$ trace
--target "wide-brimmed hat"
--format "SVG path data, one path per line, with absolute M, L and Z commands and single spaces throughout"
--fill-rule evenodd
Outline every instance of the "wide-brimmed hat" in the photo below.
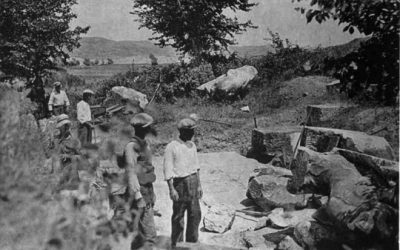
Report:
M 85 89 L 83 92 L 83 94 L 90 94 L 94 95 L 94 92 L 93 91 L 89 89 Z
M 70 124 L 72 122 L 69 120 L 69 116 L 65 114 L 62 114 L 57 117 L 57 121 L 56 128 L 59 128 L 66 124 Z
M 179 128 L 177 129 L 193 129 L 197 127 L 196 121 L 193 119 L 187 118 L 183 118 L 185 119 L 180 120 L 177 127 Z
M 53 85 L 56 86 L 61 86 L 61 82 L 57 81 L 56 82 L 55 81 Z
M 145 113 L 139 113 L 135 115 L 134 116 L 130 121 L 130 123 L 132 126 L 136 126 L 147 127 L 154 123 L 154 120 L 149 114 Z

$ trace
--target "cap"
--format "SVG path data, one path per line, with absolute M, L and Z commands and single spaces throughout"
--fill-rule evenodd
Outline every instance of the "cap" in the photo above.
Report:
M 70 124 L 72 122 L 69 120 L 69 116 L 65 114 L 62 114 L 57 117 L 57 121 L 56 128 L 59 128 L 66 124 Z
M 178 129 L 195 129 L 193 128 L 197 127 L 196 121 L 192 119 L 188 118 L 185 118 L 181 120 L 180 121 L 178 124 Z
M 194 113 L 193 113 L 191 114 L 190 114 L 189 118 L 195 121 L 196 122 L 198 122 L 200 119 L 198 115 Z
M 133 126 L 137 126 L 146 127 L 151 126 L 149 125 L 153 124 L 154 120 L 151 116 L 146 113 L 139 113 L 135 115 L 134 116 L 130 121 L 130 124 Z
M 93 91 L 89 89 L 85 89 L 83 92 L 83 94 L 90 94 L 94 95 L 94 92 Z
M 54 86 L 61 86 L 61 82 L 57 81 L 58 82 L 54 82 Z

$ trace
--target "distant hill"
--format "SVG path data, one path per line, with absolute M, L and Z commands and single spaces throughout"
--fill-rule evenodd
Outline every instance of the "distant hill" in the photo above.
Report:
M 159 59 L 159 63 L 168 63 L 177 61 L 178 57 L 173 49 L 169 47 L 161 48 L 148 41 L 115 41 L 98 37 L 85 37 L 80 40 L 81 46 L 73 51 L 69 56 L 77 58 L 101 59 L 112 58 L 114 63 L 123 64 L 130 64 L 134 58 L 135 63 L 150 63 L 149 54 L 151 53 Z
M 104 59 L 111 58 L 117 64 L 130 64 L 133 58 L 137 64 L 150 63 L 149 55 L 150 53 L 154 55 L 158 58 L 159 63 L 169 63 L 178 62 L 178 56 L 174 49 L 171 47 L 160 48 L 149 41 L 115 41 L 99 37 L 85 37 L 80 40 L 81 46 L 73 51 L 70 55 L 71 57 L 83 59 L 83 58 L 96 59 Z M 240 57 L 251 57 L 265 54 L 270 51 L 272 51 L 271 47 L 267 46 L 233 46 L 229 48 L 231 52 L 237 52 Z
M 99 37 L 85 37 L 80 41 L 81 46 L 73 51 L 69 56 L 83 60 L 84 58 L 104 60 L 108 58 L 112 59 L 115 64 L 131 64 L 134 58 L 135 64 L 145 64 L 150 63 L 149 55 L 150 53 L 157 57 L 160 64 L 178 62 L 178 56 L 175 50 L 171 47 L 160 48 L 149 41 L 115 41 Z M 232 46 L 229 48 L 230 52 L 237 52 L 240 57 L 251 57 L 263 55 L 274 50 L 269 44 L 264 46 Z M 343 55 L 358 48 L 361 41 L 364 41 L 368 38 L 359 38 L 353 40 L 346 44 L 328 47 L 322 49 L 333 55 Z

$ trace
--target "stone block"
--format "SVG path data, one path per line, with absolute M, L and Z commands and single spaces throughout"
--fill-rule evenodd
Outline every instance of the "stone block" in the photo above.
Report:
M 301 146 L 304 146 L 318 152 L 327 152 L 332 151 L 334 147 L 345 149 L 362 153 L 390 160 L 394 160 L 395 156 L 393 150 L 385 138 L 377 136 L 372 136 L 363 132 L 319 127 L 306 127 L 300 143 Z

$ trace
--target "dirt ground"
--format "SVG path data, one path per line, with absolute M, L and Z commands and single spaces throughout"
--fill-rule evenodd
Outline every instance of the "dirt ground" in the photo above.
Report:
M 199 154 L 199 158 L 201 167 L 201 179 L 204 195 L 201 201 L 202 216 L 206 214 L 209 207 L 221 204 L 229 206 L 235 209 L 243 209 L 247 207 L 245 202 L 248 178 L 254 171 L 263 165 L 254 160 L 246 158 L 234 152 L 221 152 L 219 153 L 211 153 Z M 153 161 L 156 171 L 157 179 L 154 186 L 157 200 L 154 208 L 161 213 L 161 217 L 155 217 L 155 221 L 158 237 L 159 249 L 169 249 L 171 229 L 172 202 L 169 197 L 169 193 L 167 183 L 163 180 L 162 165 L 163 157 L 156 157 Z M 195 245 L 190 245 L 190 249 L 246 249 L 239 239 L 234 239 L 232 233 L 249 228 L 254 227 L 255 222 L 249 218 L 245 219 L 240 216 L 236 217 L 231 230 L 223 234 L 206 232 L 203 227 L 203 222 L 200 226 L 200 231 L 199 240 L 201 244 Z M 112 248 L 117 250 L 128 249 L 129 239 L 127 239 L 115 244 Z M 189 245 L 179 244 L 182 250 Z

